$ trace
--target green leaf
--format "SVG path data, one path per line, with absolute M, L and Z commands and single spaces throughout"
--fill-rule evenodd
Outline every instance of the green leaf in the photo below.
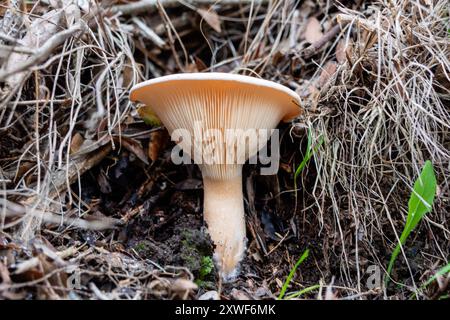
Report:
M 291 270 L 286 280 L 283 285 L 280 293 L 277 299 L 280 300 L 283 298 L 290 283 L 296 271 L 299 266 L 309 255 L 309 249 L 306 249 L 303 253 L 302 255 Z
M 150 125 L 155 127 L 160 126 L 161 126 L 161 122 L 160 120 L 151 108 L 147 106 L 142 106 L 137 109 L 137 111 L 139 115 L 147 125 Z
M 397 257 L 401 250 L 401 246 L 404 245 L 408 237 L 418 224 L 426 213 L 431 212 L 432 206 L 436 192 L 437 183 L 432 163 L 427 159 L 419 177 L 414 184 L 413 190 L 408 203 L 408 214 L 406 224 L 400 237 L 400 241 L 393 252 L 387 270 L 387 276 L 385 279 L 385 285 L 387 285 L 390 279 L 391 272 Z
M 426 213 L 431 211 L 436 191 L 436 178 L 434 172 L 433 167 L 429 159 L 425 164 L 423 168 L 419 179 L 415 182 L 412 194 L 408 204 L 409 210 L 406 226 L 412 229 L 417 225 L 424 215 Z

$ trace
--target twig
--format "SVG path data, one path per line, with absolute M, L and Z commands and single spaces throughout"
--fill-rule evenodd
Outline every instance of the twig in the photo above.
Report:
M 22 46 L 22 41 L 19 40 L 6 34 L 0 32 L 0 40 L 2 40 L 6 42 L 10 42 L 14 44 L 21 44 Z
M 110 218 L 103 218 L 102 220 L 90 221 L 85 220 L 80 218 L 71 218 L 65 217 L 63 218 L 60 216 L 47 211 L 43 211 L 35 209 L 14 203 L 3 198 L 0 202 L 0 206 L 3 206 L 2 211 L 5 212 L 6 217 L 22 217 L 28 215 L 41 219 L 44 223 L 57 224 L 61 224 L 61 223 L 83 229 L 97 230 L 112 229 L 121 224 L 121 221 L 116 219 Z
M 141 32 L 145 37 L 149 39 L 156 45 L 161 48 L 163 48 L 166 44 L 166 42 L 160 37 L 151 29 L 143 22 L 136 17 L 131 18 L 136 25 L 137 25 Z
M 317 41 L 313 43 L 303 51 L 303 56 L 306 60 L 307 59 L 311 57 L 315 54 L 329 41 L 340 32 L 341 28 L 341 24 L 336 24 Z M 348 22 L 344 22 L 345 25 Z
M 38 249 L 41 249 L 44 254 L 55 262 L 59 267 L 63 267 L 67 265 L 67 261 L 62 260 L 73 255 L 78 252 L 82 246 L 77 248 L 72 246 L 66 249 L 61 251 L 55 252 L 46 246 L 41 245 L 43 244 L 38 244 Z M 36 256 L 29 259 L 21 262 L 15 265 L 14 275 L 21 274 L 39 265 L 40 261 L 39 257 Z M 41 248 L 45 248 L 42 250 Z

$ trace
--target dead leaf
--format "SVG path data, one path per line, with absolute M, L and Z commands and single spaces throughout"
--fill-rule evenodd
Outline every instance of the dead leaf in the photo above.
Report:
M 199 297 L 198 296 L 198 300 L 219 300 L 220 298 L 220 297 L 217 291 L 207 291 Z
M 258 252 L 256 252 L 251 255 L 251 256 L 255 261 L 259 262 L 263 262 L 263 258 L 262 258 L 260 253 Z
M 82 135 L 78 132 L 77 132 L 72 138 L 70 146 L 70 154 L 73 154 L 80 150 L 80 148 L 82 145 L 84 141 L 84 139 Z
M 119 138 L 118 136 L 114 136 L 113 138 L 116 143 L 121 143 L 123 147 L 124 147 L 129 151 L 136 155 L 140 160 L 146 164 L 149 164 L 147 156 L 144 151 L 142 147 L 141 143 L 134 139 L 128 138 L 123 136 Z
M 271 292 L 268 288 L 263 286 L 256 289 L 256 290 L 253 294 L 255 297 L 260 298 L 266 296 L 271 296 Z
M 364 50 L 367 50 L 371 48 L 377 43 L 378 39 L 377 33 L 375 31 L 371 31 L 363 30 L 362 37 L 362 42 L 365 43 L 364 46 Z
M 197 290 L 198 286 L 193 282 L 192 281 L 187 279 L 179 278 L 174 281 L 171 286 L 171 291 L 184 300 L 185 300 L 192 291 Z
M 24 162 L 21 162 L 19 167 L 18 168 L 16 173 L 11 173 L 14 174 L 14 181 L 16 182 L 22 178 L 23 178 L 24 175 L 28 173 L 29 174 L 30 169 L 32 169 L 35 164 L 35 163 L 27 161 L 22 161 Z
M 194 57 L 195 63 L 198 71 L 201 72 L 207 69 L 207 65 L 199 58 L 198 57 Z
M 341 39 L 338 43 L 335 50 L 336 58 L 339 64 L 343 64 L 346 60 L 346 54 L 345 50 L 347 49 L 346 42 L 345 40 Z
M 97 177 L 97 182 L 100 188 L 100 191 L 105 194 L 107 194 L 111 193 L 112 189 L 107 177 L 103 170 L 100 170 L 100 171 Z
M 196 63 L 188 63 L 190 64 L 186 65 L 185 70 L 186 72 L 191 73 L 195 73 L 199 72 L 198 68 Z
M 196 190 L 201 188 L 202 186 L 202 181 L 198 179 L 190 178 L 188 178 L 176 184 L 175 187 L 178 190 Z
M 31 49 L 36 49 L 43 45 L 48 40 L 58 31 L 62 14 L 61 10 L 51 10 L 38 19 L 34 20 L 29 27 L 28 31 L 21 40 L 23 45 Z M 9 57 L 9 58 L 4 65 L 5 71 L 10 71 L 15 69 L 19 65 L 26 63 L 30 56 L 27 54 L 13 52 Z M 9 87 L 13 88 L 23 80 L 27 73 L 28 72 L 19 72 L 8 77 L 6 81 Z
M 130 64 L 128 60 L 127 62 L 124 66 L 122 73 L 123 81 L 123 87 L 127 88 L 128 87 L 129 87 L 132 82 L 134 75 L 134 70 L 131 66 L 131 62 Z
M 286 163 L 282 162 L 279 165 L 281 169 L 282 169 L 286 172 L 288 173 L 292 173 L 292 169 L 290 165 Z
M 167 136 L 166 131 L 161 130 L 157 130 L 150 133 L 150 138 L 148 148 L 148 156 L 153 162 L 157 160 L 160 153 L 161 149 L 163 149 L 165 145 L 167 140 Z
M 32 247 L 29 247 L 30 251 L 33 255 L 30 259 L 19 262 L 13 266 L 13 273 L 15 282 L 24 283 L 22 282 L 41 280 L 44 286 L 38 287 L 38 298 L 54 299 L 66 296 L 65 295 L 65 291 L 58 289 L 66 287 L 67 281 L 67 277 L 63 267 L 66 266 L 66 262 L 61 259 L 53 249 L 54 249 L 49 242 L 44 239 L 39 239 L 41 240 L 31 242 Z M 47 246 L 47 242 L 51 247 Z
M 233 299 L 238 300 L 250 300 L 249 296 L 244 292 L 235 288 L 233 288 L 230 294 Z
M 65 272 L 59 268 L 53 263 L 49 261 L 43 255 L 38 255 L 40 262 L 41 268 L 43 271 L 44 275 L 52 274 L 48 279 L 48 283 L 50 286 L 41 287 L 42 293 L 45 297 L 52 297 L 56 294 L 60 296 L 65 296 L 65 290 L 58 288 L 65 288 L 67 285 L 67 276 Z
M 320 75 L 318 82 L 318 86 L 321 88 L 325 86 L 333 75 L 334 75 L 337 69 L 337 65 L 335 62 L 331 61 L 330 61 L 326 63 Z
M 310 43 L 313 43 L 321 39 L 323 35 L 322 30 L 322 28 L 319 21 L 314 17 L 313 17 L 308 20 L 305 31 L 304 36 L 305 40 Z
M 207 23 L 210 26 L 217 32 L 220 33 L 221 31 L 221 25 L 219 17 L 217 13 L 211 8 L 207 10 L 199 8 L 197 11 Z
M 81 17 L 80 7 L 71 1 L 65 0 L 64 7 L 64 12 L 66 20 L 68 26 L 70 26 L 79 21 Z
M 320 95 L 320 91 L 314 85 L 310 85 L 308 88 L 309 94 L 309 98 L 308 98 L 311 104 L 311 111 L 315 111 L 317 107 Z
M 275 52 L 272 58 L 272 64 L 275 65 L 279 64 L 286 56 L 286 53 L 279 50 Z

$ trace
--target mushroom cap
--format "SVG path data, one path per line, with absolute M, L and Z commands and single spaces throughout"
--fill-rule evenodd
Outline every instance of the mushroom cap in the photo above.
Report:
M 271 102 L 275 102 L 281 111 L 282 116 L 281 120 L 285 121 L 289 121 L 301 114 L 300 99 L 299 95 L 292 90 L 282 85 L 275 82 L 253 77 L 227 73 L 214 72 L 210 73 L 185 73 L 169 75 L 156 78 L 142 82 L 132 87 L 130 95 L 130 100 L 143 103 L 151 107 L 158 114 L 162 111 L 157 102 L 167 100 L 163 97 L 173 95 L 174 91 L 182 91 L 186 90 L 192 93 L 197 88 L 208 90 L 217 90 L 231 94 L 237 94 L 236 89 L 247 94 L 250 92 L 254 95 L 264 99 L 266 96 Z M 161 97 L 164 99 L 158 99 L 155 97 Z
M 293 91 L 279 84 L 269 81 L 246 76 L 222 73 L 185 73 L 166 76 L 143 82 L 133 87 L 130 96 L 131 100 L 143 103 L 153 110 L 171 134 L 184 130 L 182 138 L 173 138 L 179 141 L 184 141 L 179 145 L 200 167 L 204 176 L 220 179 L 230 178 L 240 174 L 242 162 L 256 154 L 263 145 L 259 144 L 246 144 L 247 135 L 253 136 L 253 143 L 262 136 L 261 132 L 270 130 L 275 128 L 281 120 L 287 121 L 299 115 L 301 111 L 299 104 L 299 96 Z M 235 140 L 226 138 L 231 131 L 235 136 Z M 245 150 L 238 151 L 244 144 Z M 192 148 L 193 144 L 202 148 Z M 269 139 L 270 135 L 264 139 Z

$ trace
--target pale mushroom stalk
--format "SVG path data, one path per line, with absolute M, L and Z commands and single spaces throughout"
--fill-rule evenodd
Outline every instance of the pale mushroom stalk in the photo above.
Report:
M 204 196 L 204 217 L 210 235 L 215 247 L 214 259 L 221 277 L 225 281 L 233 280 L 239 271 L 238 266 L 244 255 L 246 243 L 245 228 L 245 218 L 242 183 L 242 164 L 250 157 L 256 154 L 266 143 L 270 136 L 264 136 L 261 131 L 274 129 L 281 120 L 286 121 L 300 115 L 299 97 L 295 92 L 279 84 L 269 81 L 246 76 L 218 73 L 198 73 L 194 74 L 179 74 L 162 77 L 143 82 L 133 87 L 130 96 L 131 100 L 144 103 L 154 111 L 172 135 L 182 130 L 179 144 L 184 152 L 198 164 L 203 176 Z M 258 144 L 246 144 L 249 131 L 259 140 Z M 234 133 L 234 139 L 227 140 L 228 130 Z M 235 151 L 230 158 L 230 150 Z M 210 131 L 215 133 L 209 136 Z
M 227 281 L 233 279 L 239 271 L 237 267 L 243 256 L 246 242 L 245 229 L 245 217 L 242 184 L 242 179 L 241 174 L 226 180 L 219 180 L 203 177 L 204 191 L 204 218 L 206 222 L 210 236 L 216 247 L 214 258 L 217 264 L 221 266 L 220 272 L 223 279 Z

